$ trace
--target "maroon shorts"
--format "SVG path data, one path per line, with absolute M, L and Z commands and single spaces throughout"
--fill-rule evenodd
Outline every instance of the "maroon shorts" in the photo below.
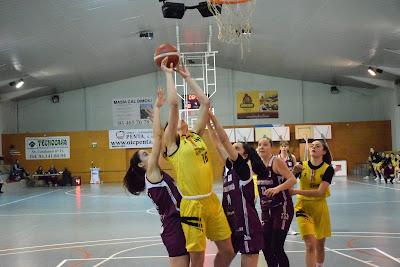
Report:
M 255 233 L 250 237 L 252 238 L 248 238 L 242 235 L 232 235 L 231 238 L 232 243 L 235 253 L 241 252 L 239 253 L 244 254 L 258 254 L 261 249 L 262 251 L 264 244 L 263 235 L 263 231 L 259 233 Z
M 178 216 L 177 218 L 173 218 L 164 221 L 164 225 L 161 234 L 161 238 L 167 250 L 169 257 L 175 257 L 182 256 L 188 254 L 186 247 L 186 242 L 183 230 L 182 229 L 180 219 Z
M 262 222 L 264 229 L 267 228 L 271 228 L 275 230 L 279 230 L 288 231 L 294 215 L 294 208 L 292 202 L 284 202 L 283 204 L 275 207 L 270 208 L 267 210 L 263 210 L 262 213 Z

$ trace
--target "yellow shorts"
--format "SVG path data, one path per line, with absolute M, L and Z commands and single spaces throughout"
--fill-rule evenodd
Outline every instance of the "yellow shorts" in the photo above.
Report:
M 231 235 L 231 231 L 221 204 L 214 192 L 208 197 L 203 199 L 193 200 L 182 199 L 180 206 L 180 212 L 182 229 L 183 229 L 186 241 L 186 249 L 190 252 L 194 252 L 205 251 L 206 245 L 206 238 L 207 238 L 213 241 L 220 241 L 229 239 Z
M 297 199 L 295 207 L 296 220 L 303 240 L 305 235 L 314 235 L 318 239 L 322 239 L 331 236 L 331 228 L 329 210 L 327 203 L 325 199 L 319 200 L 309 200 Z

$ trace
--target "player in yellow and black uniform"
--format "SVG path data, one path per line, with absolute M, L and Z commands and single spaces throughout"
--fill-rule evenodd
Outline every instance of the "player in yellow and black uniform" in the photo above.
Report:
M 209 100 L 187 70 L 180 65 L 175 69 L 185 80 L 192 93 L 198 97 L 200 104 L 199 116 L 193 129 L 189 131 L 185 120 L 179 120 L 178 98 L 172 75 L 174 69 L 166 67 L 167 57 L 160 66 L 166 74 L 169 109 L 168 125 L 165 130 L 164 139 L 166 150 L 164 157 L 171 163 L 176 174 L 177 186 L 182 195 L 180 210 L 181 222 L 186 241 L 186 249 L 190 254 L 191 266 L 203 266 L 206 246 L 206 237 L 215 242 L 218 250 L 214 263 L 215 266 L 229 266 L 235 255 L 231 241 L 231 231 L 220 201 L 212 190 L 213 176 L 212 166 L 209 159 L 208 148 L 201 136 L 209 119 L 208 112 L 210 105 Z
M 329 211 L 326 198 L 330 196 L 330 192 L 329 188 L 335 171 L 331 165 L 331 156 L 327 145 L 321 141 L 314 141 L 310 147 L 310 151 L 311 159 L 295 166 L 295 173 L 301 171 L 300 176 L 300 189 L 293 189 L 293 193 L 297 195 L 297 199 L 295 207 L 295 212 L 298 226 L 302 237 L 305 242 L 306 248 L 306 261 L 307 267 L 322 267 L 324 260 L 325 238 L 331 236 L 331 228 Z

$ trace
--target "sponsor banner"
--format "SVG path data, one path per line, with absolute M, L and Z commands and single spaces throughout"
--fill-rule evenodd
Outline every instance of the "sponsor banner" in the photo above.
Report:
M 112 101 L 113 123 L 114 127 L 131 127 L 135 125 L 149 125 L 150 123 L 148 116 L 147 110 L 151 110 L 153 107 L 153 99 L 150 97 L 138 97 L 134 98 L 121 98 L 113 99 Z
M 48 137 L 25 137 L 25 154 L 26 160 L 35 160 L 58 159 L 70 159 L 70 136 L 50 136 Z
M 112 149 L 135 148 L 147 148 L 152 147 L 152 143 L 153 131 L 152 129 L 132 129 L 128 130 L 109 130 L 109 148 Z
M 249 119 L 272 118 L 279 118 L 278 92 L 275 90 L 266 90 L 264 91 L 241 91 L 236 93 L 237 115 L 237 119 Z

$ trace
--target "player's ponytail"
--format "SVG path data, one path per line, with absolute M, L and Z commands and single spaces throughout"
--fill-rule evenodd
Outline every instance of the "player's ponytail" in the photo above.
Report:
M 145 176 L 146 170 L 138 166 L 139 163 L 141 163 L 139 152 L 139 150 L 135 152 L 130 161 L 130 165 L 128 170 L 123 180 L 123 184 L 126 189 L 132 194 L 134 195 L 138 195 L 145 190 Z
M 320 141 L 323 146 L 323 150 L 326 152 L 323 156 L 323 162 L 327 163 L 327 164 L 331 165 L 332 159 L 332 157 L 329 147 L 325 141 Z

